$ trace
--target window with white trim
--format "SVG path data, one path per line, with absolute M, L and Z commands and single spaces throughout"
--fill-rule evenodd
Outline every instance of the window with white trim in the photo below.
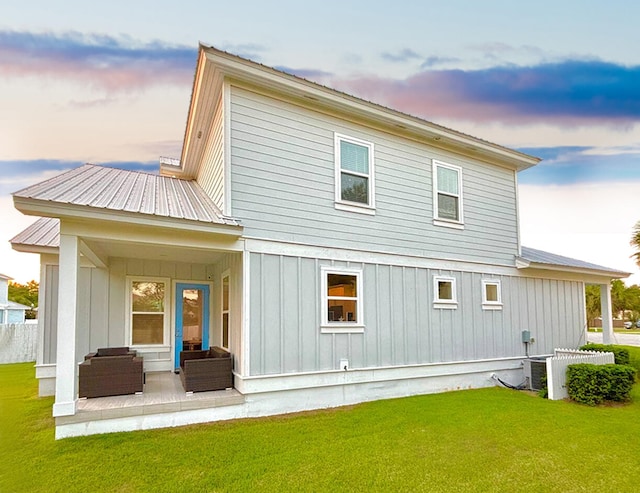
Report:
M 434 308 L 440 308 L 453 309 L 457 307 L 456 279 L 453 277 L 435 276 L 433 277 L 434 297 Z
M 338 209 L 374 214 L 374 148 L 373 143 L 335 133 L 335 161 L 336 171 L 335 204 Z
M 361 270 L 339 269 L 323 267 L 321 272 L 322 280 L 321 294 L 322 312 L 321 328 L 323 332 L 363 332 L 364 326 L 362 315 L 362 274 Z
M 458 227 L 463 224 L 462 195 L 462 168 L 435 160 L 433 162 L 434 208 L 434 223 L 438 225 Z
M 492 309 L 497 310 L 502 309 L 501 288 L 501 284 L 499 280 L 482 280 L 482 299 L 483 309 Z
M 139 279 L 129 278 L 129 298 L 128 306 L 129 318 L 128 322 L 129 341 L 131 346 L 165 346 L 169 344 L 170 285 L 168 279 Z

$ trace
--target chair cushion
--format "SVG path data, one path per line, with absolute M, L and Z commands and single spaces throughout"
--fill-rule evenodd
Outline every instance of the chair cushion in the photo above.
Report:
M 128 347 L 114 347 L 112 348 L 98 348 L 97 353 L 97 357 L 104 356 L 117 356 L 126 355 L 130 352 Z

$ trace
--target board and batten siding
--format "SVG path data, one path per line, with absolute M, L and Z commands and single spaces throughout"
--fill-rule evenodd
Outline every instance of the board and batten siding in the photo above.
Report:
M 517 247 L 516 179 L 513 171 L 463 157 L 411 140 L 377 130 L 231 85 L 230 107 L 231 201 L 232 215 L 242 221 L 245 236 L 318 245 L 506 265 L 513 265 Z M 334 208 L 335 191 L 334 132 L 372 142 L 375 147 L 375 216 L 338 210 Z M 432 162 L 434 158 L 463 168 L 464 231 L 433 225 L 433 204 Z
M 222 95 L 218 101 L 215 108 L 210 134 L 206 145 L 202 162 L 198 171 L 196 181 L 203 189 L 218 207 L 222 212 L 224 209 L 224 127 L 223 123 L 224 117 L 224 107 Z
M 522 330 L 529 330 L 536 341 L 530 348 L 530 354 L 550 354 L 555 347 L 573 347 L 580 343 L 584 335 L 583 283 L 579 282 L 387 265 L 323 260 L 252 252 L 250 259 L 250 319 L 251 375 L 281 374 L 333 370 L 337 369 L 340 358 L 347 358 L 352 369 L 521 357 L 525 356 L 525 348 L 521 341 Z M 321 266 L 361 269 L 365 329 L 363 334 L 328 334 L 320 332 L 321 292 Z M 434 309 L 433 279 L 435 275 L 454 277 L 457 283 L 458 309 Z M 503 310 L 482 310 L 482 279 L 500 280 L 503 304 Z
M 83 361 L 84 355 L 99 347 L 108 346 L 107 316 L 108 296 L 108 276 L 106 271 L 88 267 L 80 267 L 79 274 L 78 305 L 76 339 L 76 361 Z M 59 265 L 47 264 L 44 269 L 45 277 L 41 281 L 45 283 L 44 289 L 45 299 L 41 305 L 44 309 L 43 318 L 43 334 L 42 361 L 38 361 L 38 364 L 56 364 L 57 337 L 58 291 Z

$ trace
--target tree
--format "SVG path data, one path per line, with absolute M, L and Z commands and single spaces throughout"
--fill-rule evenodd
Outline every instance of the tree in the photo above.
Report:
M 631 256 L 636 259 L 636 263 L 640 266 L 640 220 L 635 225 L 632 231 L 632 237 L 630 243 L 637 251 Z
M 586 304 L 587 322 L 591 328 L 592 327 L 595 326 L 595 319 L 601 316 L 601 308 L 600 287 L 597 285 L 585 285 L 585 298 Z
M 8 299 L 26 306 L 37 308 L 38 304 L 38 297 L 39 283 L 34 280 L 30 280 L 27 284 L 21 284 L 13 281 L 9 281 L 8 288 Z M 28 319 L 36 319 L 36 314 L 34 310 L 27 310 L 24 316 Z

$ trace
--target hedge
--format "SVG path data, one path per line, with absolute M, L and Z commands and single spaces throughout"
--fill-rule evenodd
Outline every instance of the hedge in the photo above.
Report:
M 601 403 L 605 400 L 623 402 L 630 400 L 630 392 L 635 381 L 636 369 L 630 366 L 613 364 L 599 365 L 582 363 L 568 366 L 567 371 L 567 380 L 566 384 L 568 394 L 571 399 L 581 403 L 593 406 Z
M 610 352 L 614 353 L 614 360 L 616 364 L 623 365 L 628 365 L 630 361 L 629 355 L 629 351 L 625 348 L 618 346 L 614 345 L 610 345 L 591 343 L 583 345 L 578 349 L 583 350 L 602 352 Z

